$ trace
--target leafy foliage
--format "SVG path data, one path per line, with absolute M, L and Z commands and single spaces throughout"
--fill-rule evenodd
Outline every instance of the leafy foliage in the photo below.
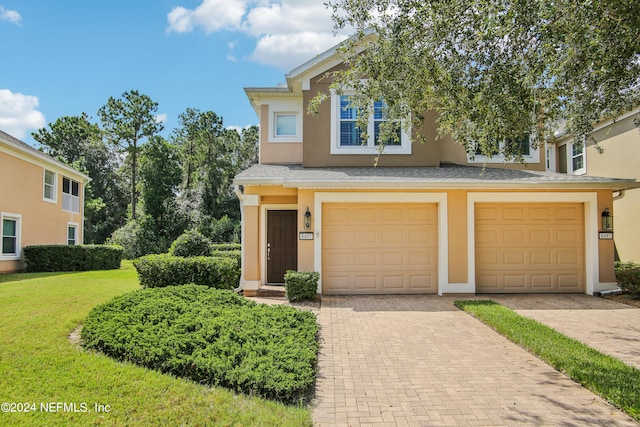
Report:
M 186 258 L 163 254 L 158 255 L 148 255 L 135 260 L 134 265 L 138 273 L 140 284 L 144 287 L 162 287 L 182 285 L 193 283 L 220 289 L 233 289 L 238 285 L 241 273 L 240 266 L 237 259 L 232 254 L 219 257 L 207 257 L 203 256 Z
M 118 246 L 98 245 L 35 245 L 24 247 L 24 255 L 27 271 L 32 272 L 88 271 L 97 270 L 107 270 L 120 268 L 123 252 L 123 248 Z
M 256 304 L 229 291 L 214 290 L 203 286 L 187 285 L 157 289 L 145 289 L 126 294 L 94 308 L 84 322 L 82 338 L 86 348 L 99 350 L 116 359 L 128 361 L 205 384 L 225 386 L 233 390 L 288 402 L 299 401 L 314 383 L 318 344 L 317 339 L 318 327 L 313 313 L 300 311 L 288 306 L 271 306 Z
M 178 237 L 172 244 L 169 250 L 169 254 L 174 256 L 185 257 L 206 256 L 210 256 L 212 251 L 211 242 L 209 239 L 197 230 L 188 230 Z
M 625 291 L 629 292 L 633 298 L 640 299 L 640 266 L 632 262 L 627 263 L 616 263 L 615 272 L 619 287 Z
M 124 258 L 131 260 L 149 254 L 165 252 L 169 244 L 165 241 L 161 240 L 154 232 L 147 222 L 143 220 L 136 221 L 132 220 L 113 232 L 111 236 L 107 239 L 107 244 L 117 245 L 124 248 Z
M 146 224 L 150 227 L 158 238 L 167 241 L 172 241 L 184 230 L 185 219 L 181 217 L 176 206 L 177 192 L 181 177 L 180 154 L 177 147 L 158 136 L 154 136 L 142 147 L 140 162 L 140 179 L 143 210 Z
M 518 141 L 524 134 L 533 133 L 532 145 L 554 137 L 554 132 L 561 123 L 577 140 L 590 133 L 596 120 L 617 116 L 640 105 L 640 37 L 640 3 L 620 0 L 577 2 L 566 0 L 550 2 L 515 2 L 507 0 L 428 0 L 420 2 L 391 0 L 332 0 L 333 18 L 337 28 L 353 27 L 356 33 L 341 49 L 348 65 L 347 70 L 338 72 L 332 85 L 338 92 L 348 87 L 355 89 L 354 107 L 367 111 L 371 99 L 384 99 L 388 105 L 387 117 L 405 121 L 406 128 L 421 129 L 424 111 L 437 110 L 441 133 L 451 134 L 472 156 L 478 149 L 487 156 L 494 155 L 496 147 L 507 157 L 522 159 L 516 144 L 499 144 L 506 141 Z M 320 94 L 311 105 L 312 109 L 329 94 Z M 387 129 L 380 137 L 383 142 L 392 130 Z M 364 113 L 361 118 L 361 129 L 368 118 Z
M 137 186 L 138 155 L 140 150 L 139 143 L 142 138 L 149 138 L 160 132 L 164 127 L 162 123 L 156 120 L 155 114 L 159 105 L 148 96 L 141 94 L 136 90 L 131 90 L 123 93 L 121 98 L 117 99 L 110 97 L 105 105 L 98 110 L 98 115 L 103 125 L 107 140 L 127 154 L 127 159 L 130 166 L 130 186 L 131 208 L 131 219 L 136 220 Z
M 286 296 L 289 301 L 295 301 L 316 298 L 319 278 L 319 272 L 300 272 L 291 270 L 287 270 L 284 276 L 285 284 Z

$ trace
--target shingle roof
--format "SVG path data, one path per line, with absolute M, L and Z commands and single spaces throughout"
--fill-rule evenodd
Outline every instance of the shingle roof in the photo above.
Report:
M 242 172 L 235 177 L 234 183 L 240 185 L 279 185 L 296 188 L 423 188 L 582 188 L 604 188 L 620 190 L 640 187 L 640 183 L 632 179 L 609 178 L 523 170 L 443 164 L 438 167 L 403 167 L 305 168 L 300 165 L 277 165 L 257 164 Z

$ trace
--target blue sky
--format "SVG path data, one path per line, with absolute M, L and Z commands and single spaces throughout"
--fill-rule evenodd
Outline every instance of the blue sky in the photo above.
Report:
M 0 129 L 32 144 L 31 133 L 62 116 L 86 113 L 97 120 L 96 112 L 111 96 L 118 98 L 127 90 L 138 90 L 159 103 L 158 114 L 165 123 L 165 137 L 178 123 L 178 116 L 189 107 L 213 112 L 223 117 L 225 126 L 243 127 L 257 123 L 257 118 L 243 91 L 244 87 L 274 86 L 285 80 L 284 74 L 344 39 L 345 35 L 334 35 L 330 13 L 319 0 L 119 0 L 99 1 L 77 0 L 0 0 Z

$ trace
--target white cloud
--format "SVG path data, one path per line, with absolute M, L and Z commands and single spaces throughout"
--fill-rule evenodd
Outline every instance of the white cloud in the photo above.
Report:
M 241 25 L 242 18 L 246 11 L 247 1 L 243 0 L 203 0 L 201 5 L 192 10 L 179 6 L 174 8 L 167 16 L 169 23 L 168 31 L 174 31 L 180 33 L 193 31 L 195 27 L 202 27 L 207 34 L 224 29 L 236 29 Z
M 345 38 L 345 37 L 336 38 L 331 34 L 307 32 L 275 35 L 266 35 L 260 38 L 252 55 L 251 58 L 257 62 L 283 68 L 289 70 L 311 59 L 315 56 L 323 52 Z
M 168 30 L 180 33 L 193 31 L 198 27 L 209 33 L 222 30 L 239 31 L 256 38 L 256 46 L 249 58 L 257 62 L 275 66 L 287 71 L 323 52 L 346 38 L 346 33 L 334 37 L 330 10 L 318 0 L 203 0 L 199 6 L 193 9 L 188 9 L 179 6 L 173 9 L 167 16 L 169 24 Z M 232 51 L 226 58 L 231 61 L 238 60 Z
M 156 123 L 166 123 L 168 116 L 166 113 L 156 114 L 155 119 Z
M 20 25 L 22 18 L 20 14 L 17 11 L 5 9 L 4 7 L 0 6 L 0 20 L 7 21 L 8 21 L 15 24 Z
M 19 139 L 25 139 L 28 130 L 36 130 L 46 125 L 45 117 L 37 108 L 40 102 L 36 96 L 31 96 L 18 93 L 13 93 L 7 89 L 0 89 L 0 129 Z

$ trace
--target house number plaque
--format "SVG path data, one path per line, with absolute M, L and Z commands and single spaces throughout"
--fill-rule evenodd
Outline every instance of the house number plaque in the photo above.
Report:
M 599 232 L 599 239 L 602 240 L 612 240 L 613 238 L 613 232 Z
M 299 240 L 313 240 L 313 232 L 300 232 L 299 235 Z

